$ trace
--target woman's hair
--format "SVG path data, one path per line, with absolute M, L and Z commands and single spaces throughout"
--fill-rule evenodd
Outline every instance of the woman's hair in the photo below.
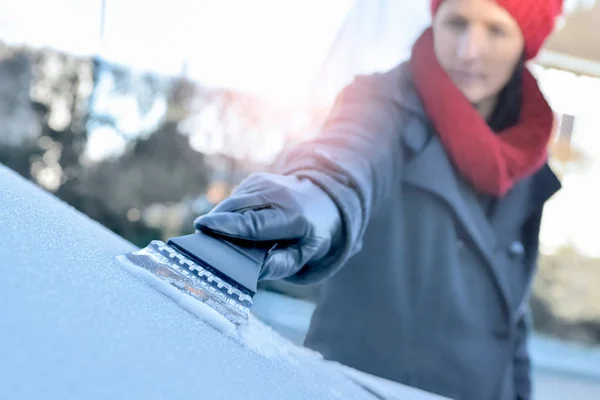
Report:
M 493 112 L 487 121 L 488 124 L 493 131 L 498 132 L 508 128 L 516 124 L 520 116 L 522 104 L 523 76 L 526 58 L 524 53 L 517 65 L 511 78 L 502 90 L 500 91 L 497 104 Z

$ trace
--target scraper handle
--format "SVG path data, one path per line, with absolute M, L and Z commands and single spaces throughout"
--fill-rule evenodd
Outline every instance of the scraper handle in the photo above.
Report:
M 257 290 L 257 285 L 261 270 L 269 250 L 274 245 L 253 242 L 224 239 L 203 231 L 197 231 L 196 233 L 169 239 L 167 244 L 175 248 L 198 264 L 248 292 L 253 296 Z

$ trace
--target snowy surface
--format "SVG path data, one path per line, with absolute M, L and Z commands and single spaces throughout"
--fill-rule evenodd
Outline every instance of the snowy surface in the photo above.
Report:
M 294 343 L 298 345 L 302 345 L 304 341 L 314 309 L 314 304 L 310 302 L 297 299 L 274 292 L 260 291 L 254 296 L 254 304 L 252 309 L 256 316 L 279 332 Z
M 371 400 L 375 398 L 350 381 L 338 368 L 322 361 L 319 355 L 293 346 L 255 319 L 240 339 L 227 337 L 120 267 L 114 256 L 133 250 L 132 246 L 89 219 L 0 166 L 0 399 L 112 399 L 129 398 L 152 399 L 344 399 Z
M 600 347 L 588 347 L 576 344 L 561 341 L 543 336 L 536 336 L 532 342 L 530 348 L 533 355 L 533 364 L 538 370 L 577 376 L 587 379 L 591 379 L 596 381 L 598 393 L 598 398 L 600 398 Z
M 118 256 L 119 261 L 123 261 L 121 267 L 167 296 L 185 309 L 224 334 L 231 337 L 236 335 L 236 329 L 235 325 L 211 307 L 188 295 L 172 286 L 169 282 L 159 278 L 147 270 L 127 260 L 121 260 L 122 256 Z
M 567 374 L 544 370 L 536 370 L 534 373 L 535 379 L 534 392 L 534 396 L 533 400 L 563 400 L 567 399 L 588 400 L 595 400 L 600 399 L 600 385 L 598 380 L 589 379 L 579 375 Z

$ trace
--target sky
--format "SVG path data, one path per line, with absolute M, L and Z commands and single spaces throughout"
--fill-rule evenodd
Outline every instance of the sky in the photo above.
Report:
M 158 1 L 126 0 L 106 0 L 104 30 L 101 29 L 102 0 L 54 0 L 50 2 L 35 0 L 10 1 L 0 0 L 0 39 L 12 43 L 25 43 L 35 46 L 47 46 L 73 53 L 89 55 L 100 55 L 106 59 L 138 68 L 169 74 L 180 74 L 185 61 L 189 75 L 208 86 L 229 86 L 245 91 L 257 93 L 276 101 L 294 102 L 303 97 L 319 71 L 341 25 L 355 0 L 252 0 L 180 0 Z
M 13 44 L 25 44 L 36 47 L 47 47 L 82 55 L 98 55 L 104 59 L 138 69 L 167 74 L 180 74 L 185 66 L 187 75 L 205 86 L 226 87 L 257 95 L 276 104 L 286 104 L 291 107 L 305 105 L 309 100 L 311 86 L 319 73 L 341 26 L 352 8 L 355 0 L 180 0 L 158 1 L 126 0 L 104 0 L 104 24 L 101 23 L 103 6 L 102 0 L 55 0 L 48 2 L 37 0 L 25 0 L 17 2 L 0 1 L 0 39 Z M 98 129 L 91 133 L 88 148 L 91 159 L 98 159 L 109 153 L 120 151 L 125 146 L 122 138 L 106 129 Z M 138 123 L 136 105 L 126 99 L 122 99 L 117 103 L 110 101 L 120 110 L 113 110 L 124 117 L 123 122 Z M 281 143 L 274 143 L 257 154 L 261 159 L 267 159 L 280 148 Z
M 422 25 L 427 23 L 427 3 L 393 0 L 173 0 L 166 1 L 105 0 L 105 24 L 101 24 L 102 0 L 23 0 L 18 2 L 0 1 L 0 38 L 10 43 L 26 43 L 37 47 L 46 46 L 76 54 L 95 55 L 139 69 L 147 69 L 166 74 L 179 74 L 186 63 L 187 75 L 207 86 L 225 86 L 256 94 L 275 102 L 296 105 L 307 103 L 314 82 L 323 69 L 323 64 L 335 44 L 334 67 L 326 77 L 333 82 L 321 82 L 321 86 L 328 86 L 327 102 L 348 76 L 338 77 L 340 69 L 367 71 L 390 68 L 400 60 Z M 341 44 L 335 41 L 344 23 L 352 24 L 353 29 L 343 32 Z
M 51 1 L 31 0 L 21 0 L 17 2 L 8 0 L 0 0 L 0 39 L 10 43 L 24 43 L 34 46 L 48 46 L 79 54 L 92 54 L 97 51 L 100 33 L 100 20 L 101 0 L 55 0 Z
M 105 59 L 140 69 L 147 69 L 166 74 L 180 74 L 185 64 L 186 75 L 206 86 L 227 87 L 257 95 L 274 104 L 300 108 L 331 102 L 338 91 L 355 73 L 386 69 L 395 66 L 405 54 L 420 25 L 426 22 L 426 8 L 395 0 L 252 0 L 178 0 L 146 2 L 139 0 L 106 0 L 104 29 L 101 36 L 100 21 L 102 3 L 98 0 L 57 0 L 53 7 L 43 9 L 60 22 L 49 26 L 42 17 L 37 17 L 31 22 L 0 26 L 0 36 L 14 42 L 22 40 L 37 46 L 45 45 L 80 54 L 96 54 Z M 90 133 L 88 150 L 91 158 L 98 159 L 123 147 L 123 139 L 104 128 Z M 281 147 L 283 142 L 274 138 L 252 154 L 256 162 L 268 162 Z M 111 102 L 123 119 L 137 124 L 135 105 L 123 98 L 119 103 Z M 12 12 L 6 17 L 29 22 L 28 12 L 38 1 L 10 5 Z M 55 26 L 68 25 L 72 13 L 78 14 L 78 35 L 73 35 L 71 31 L 60 32 Z M 52 35 L 37 35 L 37 31 L 52 31 Z M 207 153 L 214 149 L 202 148 Z M 64 9 L 70 13 L 60 13 Z

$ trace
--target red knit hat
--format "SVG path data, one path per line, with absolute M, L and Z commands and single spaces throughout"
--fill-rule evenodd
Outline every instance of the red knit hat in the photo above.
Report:
M 563 0 L 495 0 L 498 4 L 509 12 L 517 22 L 521 29 L 524 36 L 525 44 L 525 53 L 528 60 L 533 58 L 537 55 L 547 38 L 553 31 L 557 18 L 562 14 Z M 433 16 L 436 12 L 443 0 L 431 0 L 431 10 Z

